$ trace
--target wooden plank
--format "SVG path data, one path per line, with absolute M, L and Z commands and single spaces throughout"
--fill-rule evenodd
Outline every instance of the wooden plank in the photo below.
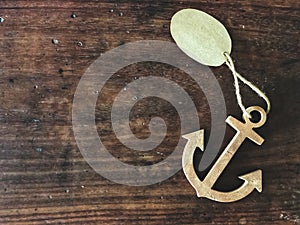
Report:
M 0 153 L 0 224 L 237 224 L 296 224 L 300 222 L 299 195 L 299 131 L 299 53 L 300 3 L 294 0 L 256 1 L 176 1 L 99 1 L 95 0 L 49 1 L 1 0 L 0 5 L 0 17 L 6 19 L 0 25 Z M 146 187 L 131 187 L 113 183 L 98 175 L 84 160 L 76 144 L 72 128 L 72 102 L 75 91 L 81 77 L 90 64 L 103 53 L 122 44 L 140 40 L 159 40 L 172 41 L 169 30 L 169 23 L 173 14 L 179 10 L 188 7 L 200 9 L 214 16 L 224 23 L 233 38 L 233 55 L 237 69 L 265 92 L 271 99 L 273 106 L 267 125 L 257 131 L 267 140 L 261 148 L 247 141 L 217 183 L 216 188 L 227 190 L 237 187 L 241 183 L 236 176 L 261 167 L 264 173 L 263 194 L 253 193 L 244 200 L 230 204 L 221 204 L 205 199 L 199 199 L 181 171 L 166 181 Z M 139 137 L 147 137 L 149 130 L 142 123 L 148 124 L 150 116 L 161 115 L 169 127 L 168 138 L 154 151 L 139 153 L 130 151 L 117 140 L 110 125 L 110 106 L 117 93 L 128 83 L 139 77 L 152 75 L 165 77 L 174 81 L 186 90 L 198 106 L 201 126 L 210 131 L 210 109 L 201 90 L 187 74 L 163 64 L 144 63 L 130 66 L 117 73 L 101 92 L 96 111 L 97 125 L 106 145 L 114 156 L 125 162 L 137 165 L 147 165 L 161 161 L 173 151 L 179 138 L 179 117 L 171 106 L 163 101 L 142 102 L 139 106 L 143 113 L 133 112 L 132 128 Z M 230 71 L 224 67 L 213 69 L 224 93 L 228 113 L 240 119 L 240 112 L 235 99 Z M 263 102 L 249 90 L 243 87 L 243 95 L 247 105 L 258 104 L 263 106 Z M 224 140 L 224 146 L 228 143 L 235 132 L 229 128 Z M 52 39 L 57 39 L 59 43 L 54 45 Z M 76 13 L 76 18 L 71 17 L 72 12 Z

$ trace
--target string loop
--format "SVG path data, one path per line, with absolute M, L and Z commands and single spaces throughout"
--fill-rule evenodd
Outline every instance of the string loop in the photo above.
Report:
M 251 114 L 247 112 L 242 100 L 242 95 L 241 97 L 240 91 L 239 80 L 240 80 L 245 84 L 248 86 L 262 98 L 264 99 L 267 105 L 267 108 L 266 113 L 269 113 L 271 109 L 271 104 L 269 98 L 257 87 L 241 75 L 236 71 L 235 66 L 232 59 L 228 53 L 224 51 L 224 55 L 226 59 L 225 63 L 231 71 L 234 79 L 235 92 L 238 104 L 242 111 L 244 115 L 245 115 L 249 118 L 252 118 Z

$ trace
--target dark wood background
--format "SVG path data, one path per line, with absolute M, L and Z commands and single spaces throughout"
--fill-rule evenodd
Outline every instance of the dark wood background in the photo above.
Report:
M 206 224 L 300 224 L 299 145 L 299 68 L 299 54 L 300 2 L 295 0 L 213 1 L 192 0 L 188 1 L 152 1 L 68 0 L 64 1 L 18 0 L 0 0 L 0 17 L 6 19 L 0 25 L 0 218 L 0 224 Z M 91 63 L 103 53 L 122 44 L 139 40 L 161 40 L 172 41 L 169 30 L 169 22 L 174 12 L 187 7 L 197 8 L 207 12 L 219 19 L 228 28 L 233 40 L 233 56 L 236 60 L 237 69 L 265 92 L 271 99 L 273 106 L 266 125 L 258 131 L 266 140 L 261 148 L 249 142 L 245 143 L 218 182 L 217 189 L 229 189 L 241 184 L 236 175 L 261 167 L 264 173 L 264 189 L 262 194 L 255 192 L 237 203 L 223 204 L 196 197 L 195 192 L 186 179 L 182 170 L 166 181 L 146 187 L 133 187 L 116 184 L 100 176 L 85 162 L 76 144 L 72 130 L 72 100 L 79 80 Z M 187 75 L 161 64 L 145 63 L 126 68 L 113 77 L 105 90 L 101 92 L 99 108 L 104 107 L 104 113 L 97 112 L 99 135 L 107 137 L 105 142 L 112 154 L 125 162 L 141 165 L 148 165 L 162 160 L 172 152 L 178 140 L 178 116 L 167 103 L 159 100 L 139 104 L 144 114 L 132 113 L 132 128 L 140 138 L 149 135 L 149 130 L 140 124 L 149 123 L 149 117 L 157 114 L 162 116 L 170 126 L 168 139 L 156 150 L 164 154 L 159 155 L 152 151 L 142 154 L 128 150 L 112 137 L 109 115 L 112 100 L 125 84 L 141 76 L 156 75 L 172 79 L 187 90 L 193 98 L 198 99 L 200 121 L 204 129 L 210 129 L 210 111 L 200 90 L 193 86 Z M 240 119 L 240 111 L 236 103 L 230 71 L 223 66 L 213 70 L 224 92 L 228 113 Z M 244 99 L 247 105 L 255 104 L 263 106 L 263 102 L 246 87 L 242 86 Z M 224 146 L 228 143 L 235 132 L 229 128 L 224 141 Z M 57 39 L 59 43 L 53 44 L 52 39 Z M 77 15 L 71 18 L 72 11 Z

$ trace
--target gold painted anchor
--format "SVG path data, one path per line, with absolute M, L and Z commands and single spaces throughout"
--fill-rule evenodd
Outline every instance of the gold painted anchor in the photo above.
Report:
M 198 197 L 204 197 L 221 202 L 232 202 L 237 201 L 247 196 L 255 189 L 260 193 L 262 190 L 262 170 L 258 170 L 239 176 L 244 182 L 238 189 L 228 192 L 223 192 L 211 189 L 224 170 L 240 146 L 247 138 L 259 145 L 263 143 L 265 140 L 252 129 L 260 127 L 265 123 L 267 118 L 266 113 L 260 106 L 253 106 L 246 109 L 249 114 L 255 111 L 260 112 L 260 121 L 256 122 L 252 122 L 244 113 L 243 117 L 246 123 L 243 123 L 231 116 L 226 119 L 226 123 L 233 127 L 237 132 L 236 134 L 212 167 L 202 182 L 198 177 L 193 166 L 193 158 L 196 147 L 198 147 L 204 152 L 204 130 L 201 130 L 182 136 L 188 140 L 184 150 L 182 160 L 183 170 L 188 180 L 196 191 Z

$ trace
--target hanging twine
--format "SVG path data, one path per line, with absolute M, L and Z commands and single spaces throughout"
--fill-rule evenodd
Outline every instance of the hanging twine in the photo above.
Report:
M 271 109 L 271 105 L 270 101 L 266 95 L 257 87 L 241 75 L 236 71 L 235 66 L 232 59 L 228 53 L 226 51 L 224 54 L 225 58 L 226 56 L 226 60 L 225 62 L 228 67 L 231 71 L 233 75 L 234 80 L 235 92 L 238 104 L 242 111 L 244 115 L 245 115 L 249 118 L 252 118 L 252 116 L 247 112 L 242 100 L 242 95 L 241 97 L 240 91 L 239 80 L 240 80 L 245 84 L 248 86 L 262 98 L 264 99 L 267 105 L 267 109 L 266 113 L 270 113 L 269 112 Z

